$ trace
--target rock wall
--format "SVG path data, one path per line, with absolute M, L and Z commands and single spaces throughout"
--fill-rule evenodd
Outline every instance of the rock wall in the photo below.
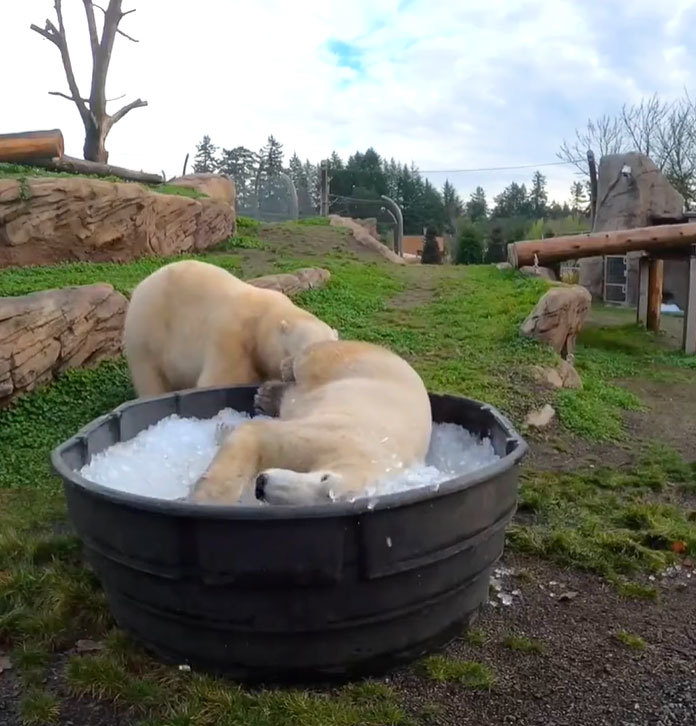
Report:
M 599 232 L 650 226 L 659 218 L 680 218 L 684 209 L 684 199 L 671 185 L 650 158 L 642 154 L 633 152 L 605 156 L 599 161 L 597 207 L 593 232 Z M 579 282 L 590 291 L 594 298 L 603 297 L 604 271 L 604 257 L 593 257 L 580 260 Z M 638 259 L 641 253 L 628 253 L 627 258 L 627 302 L 634 306 L 637 302 L 638 270 Z M 669 287 L 669 277 L 665 275 L 665 288 Z M 626 166 L 631 170 L 629 174 L 622 173 Z
M 38 265 L 78 260 L 123 262 L 149 255 L 170 255 L 183 252 L 201 250 L 221 242 L 236 231 L 235 207 L 225 200 L 209 198 L 194 199 L 182 196 L 156 193 L 134 183 L 116 183 L 79 177 L 37 177 L 21 180 L 0 178 L 0 267 L 15 265 Z
M 29 391 L 41 383 L 48 382 L 67 369 L 91 365 L 120 352 L 123 323 L 128 300 L 107 283 L 43 291 L 20 297 L 0 298 L 0 406 L 22 393 Z
M 122 332 L 128 300 L 107 283 L 42 291 L 22 296 L 0 298 L 0 407 L 7 404 L 17 396 L 53 379 L 67 369 L 92 365 L 106 358 L 120 355 L 122 348 Z M 266 276 L 249 280 L 250 284 L 291 295 L 307 290 L 324 286 L 330 278 L 330 271 L 320 268 L 304 268 L 294 272 Z

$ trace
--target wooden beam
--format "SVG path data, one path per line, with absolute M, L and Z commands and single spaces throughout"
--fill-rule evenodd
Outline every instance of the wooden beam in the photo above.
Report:
M 645 255 L 639 258 L 638 271 L 638 290 L 637 321 L 638 324 L 645 325 L 647 321 L 648 297 L 649 261 L 649 257 Z
M 535 254 L 539 265 L 546 266 L 560 261 L 613 254 L 623 254 L 633 251 L 651 251 L 662 252 L 674 249 L 684 249 L 696 242 L 696 222 L 687 224 L 664 225 L 577 235 L 562 236 L 543 240 L 530 240 L 514 242 L 507 246 L 508 262 L 516 268 L 535 264 Z
M 686 354 L 696 354 L 696 244 L 691 248 L 691 255 L 688 262 L 688 287 L 686 307 L 684 313 L 683 342 L 683 349 Z
M 664 269 L 664 263 L 662 259 L 650 258 L 649 264 L 648 285 L 647 322 L 647 329 L 653 332 L 659 332 L 660 328 L 661 307 L 662 301 Z
M 62 157 L 64 152 L 64 143 L 62 133 L 58 128 L 52 130 L 24 132 L 20 133 L 0 134 L 0 162 L 26 162 L 34 159 Z
M 125 180 L 150 184 L 159 184 L 165 181 L 161 175 L 128 169 L 107 164 L 85 160 L 67 156 L 61 158 L 45 159 L 38 159 L 31 162 L 32 165 L 51 170 L 62 171 L 79 174 L 91 174 L 103 176 L 115 176 Z

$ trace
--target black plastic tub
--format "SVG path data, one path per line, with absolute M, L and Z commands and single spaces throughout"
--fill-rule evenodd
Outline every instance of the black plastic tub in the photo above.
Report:
M 297 507 L 221 507 L 155 499 L 110 489 L 83 479 L 78 472 L 91 456 L 172 414 L 209 418 L 225 407 L 252 413 L 255 386 L 193 390 L 129 402 L 96 420 L 52 452 L 52 465 L 63 481 L 69 514 L 119 625 L 162 660 L 240 679 L 281 680 L 357 676 L 382 672 L 442 645 L 465 626 L 488 597 L 490 570 L 503 551 L 505 528 L 516 508 L 518 465 L 528 446 L 495 408 L 467 399 L 431 394 L 433 421 L 457 423 L 482 436 L 489 436 L 500 460 L 473 473 L 442 483 L 437 491 L 415 490 L 356 502 Z

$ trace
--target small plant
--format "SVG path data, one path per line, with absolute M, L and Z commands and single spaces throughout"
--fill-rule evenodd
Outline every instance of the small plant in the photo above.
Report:
M 58 703 L 56 697 L 50 692 L 36 688 L 32 688 L 22 696 L 19 706 L 20 718 L 24 726 L 44 726 L 57 722 L 60 712 Z
M 467 265 L 482 264 L 484 255 L 483 242 L 483 236 L 479 227 L 475 224 L 465 219 L 460 225 L 457 232 L 455 252 L 455 263 Z
M 615 638 L 626 647 L 635 650 L 644 650 L 646 646 L 645 640 L 641 637 L 623 630 L 616 632 L 615 634 Z
M 468 644 L 478 646 L 483 645 L 486 641 L 486 636 L 484 632 L 480 630 L 476 629 L 469 628 L 464 632 L 463 638 Z
M 437 231 L 434 226 L 429 225 L 426 229 L 421 257 L 421 264 L 442 264 L 442 253 L 440 249 L 437 237 Z
M 422 668 L 426 676 L 432 680 L 443 683 L 448 682 L 458 683 L 472 689 L 488 690 L 493 686 L 495 679 L 492 671 L 486 665 L 472 661 L 465 661 L 440 655 L 434 655 L 426 658 L 422 663 Z
M 544 646 L 542 642 L 522 636 L 514 635 L 507 635 L 503 640 L 503 645 L 510 650 L 529 654 L 534 653 L 538 654 L 543 652 Z

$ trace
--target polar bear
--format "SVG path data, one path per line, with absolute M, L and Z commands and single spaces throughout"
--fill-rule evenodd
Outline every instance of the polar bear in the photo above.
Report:
M 421 378 L 406 361 L 383 347 L 360 341 L 323 341 L 311 345 L 282 364 L 282 381 L 268 381 L 257 390 L 256 405 L 260 411 L 280 418 L 251 420 L 243 423 L 223 437 L 220 448 L 207 470 L 192 488 L 191 500 L 204 503 L 254 503 L 254 497 L 270 504 L 287 505 L 311 504 L 356 498 L 377 481 L 424 461 L 431 437 L 432 415 L 428 394 Z
M 313 342 L 338 339 L 337 332 L 312 314 L 298 307 L 285 295 L 276 291 L 254 287 L 216 265 L 186 259 L 163 266 L 139 283 L 133 292 L 126 316 L 123 336 L 124 350 L 134 386 L 139 397 L 157 395 L 176 390 L 198 387 L 251 384 L 279 378 L 281 360 L 297 353 Z

